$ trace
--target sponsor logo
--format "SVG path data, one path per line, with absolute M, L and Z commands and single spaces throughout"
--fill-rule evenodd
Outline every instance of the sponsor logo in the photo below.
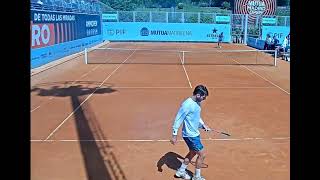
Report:
M 123 29 L 107 29 L 107 35 L 113 36 L 114 35 L 123 35 L 127 33 L 127 30 Z
M 55 37 L 54 24 L 31 24 L 31 48 L 36 48 L 43 47 L 55 44 Z
M 115 33 L 116 32 L 112 29 L 107 29 L 107 34 L 113 36 Z
M 143 27 L 140 31 L 140 35 L 143 36 L 155 35 L 160 36 L 192 36 L 192 32 L 190 31 L 180 31 L 174 30 L 176 31 L 164 30 L 150 30 L 145 27 Z
M 143 27 L 140 31 L 140 35 L 143 36 L 148 36 L 149 34 L 149 30 L 145 27 Z
M 252 1 L 248 1 L 247 7 L 249 14 L 256 15 L 261 15 L 266 9 L 266 5 L 264 1 L 254 1 L 250 0 Z
M 98 22 L 96 21 L 86 21 L 86 26 L 87 28 L 96 27 L 98 26 Z
M 219 37 L 218 31 L 215 27 L 213 30 L 212 28 L 212 33 L 207 34 L 207 37 L 211 38 L 216 39 Z

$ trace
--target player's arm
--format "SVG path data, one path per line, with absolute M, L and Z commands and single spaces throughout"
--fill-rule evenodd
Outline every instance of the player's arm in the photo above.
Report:
M 199 127 L 203 129 L 205 129 L 205 131 L 209 131 L 212 129 L 208 128 L 210 127 L 206 125 L 202 119 L 203 118 L 200 118 L 199 123 L 200 123 Z
M 177 142 L 177 136 L 179 128 L 181 125 L 183 121 L 188 113 L 187 109 L 185 107 L 181 106 L 175 118 L 175 120 L 172 127 L 172 136 L 171 143 L 174 144 Z

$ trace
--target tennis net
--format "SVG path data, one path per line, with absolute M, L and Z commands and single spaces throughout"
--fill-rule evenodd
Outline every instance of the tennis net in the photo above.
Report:
M 189 50 L 183 51 L 183 50 L 141 49 L 110 48 L 96 48 L 94 49 L 85 49 L 85 63 L 88 64 L 168 64 L 201 65 L 269 65 L 276 66 L 276 50 L 207 50 Z

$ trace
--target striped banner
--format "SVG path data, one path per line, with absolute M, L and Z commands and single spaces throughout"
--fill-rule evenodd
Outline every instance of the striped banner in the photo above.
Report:
M 31 48 L 34 49 L 72 41 L 98 35 L 101 35 L 101 24 L 100 15 L 83 14 L 79 13 L 57 12 L 51 11 L 35 10 L 31 10 L 30 25 L 31 32 L 30 36 L 31 40 Z
M 235 0 L 234 9 L 234 14 L 248 14 L 248 20 L 249 22 L 253 22 L 256 20 L 257 16 L 264 15 L 264 16 L 269 15 L 275 15 L 276 7 L 276 0 Z

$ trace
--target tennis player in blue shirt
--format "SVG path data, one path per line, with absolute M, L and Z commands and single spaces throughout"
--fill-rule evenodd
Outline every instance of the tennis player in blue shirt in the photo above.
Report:
M 177 171 L 175 175 L 184 179 L 191 179 L 190 175 L 186 171 L 187 166 L 191 161 L 195 155 L 199 155 L 196 160 L 196 165 L 195 174 L 192 180 L 205 180 L 200 174 L 200 169 L 205 157 L 205 152 L 204 154 L 203 146 L 200 139 L 200 135 L 199 128 L 205 129 L 206 132 L 211 130 L 203 121 L 200 116 L 201 111 L 201 107 L 200 103 L 205 100 L 208 95 L 208 91 L 206 87 L 202 85 L 197 85 L 193 92 L 193 96 L 188 98 L 182 103 L 173 123 L 173 130 L 171 142 L 172 144 L 176 144 L 177 140 L 177 135 L 179 127 L 183 124 L 182 131 L 182 136 L 189 149 L 189 153 L 185 157 L 184 161 L 181 166 Z
M 222 31 L 220 35 L 219 33 L 218 40 L 218 48 L 221 48 L 221 44 L 223 40 L 223 33 Z

